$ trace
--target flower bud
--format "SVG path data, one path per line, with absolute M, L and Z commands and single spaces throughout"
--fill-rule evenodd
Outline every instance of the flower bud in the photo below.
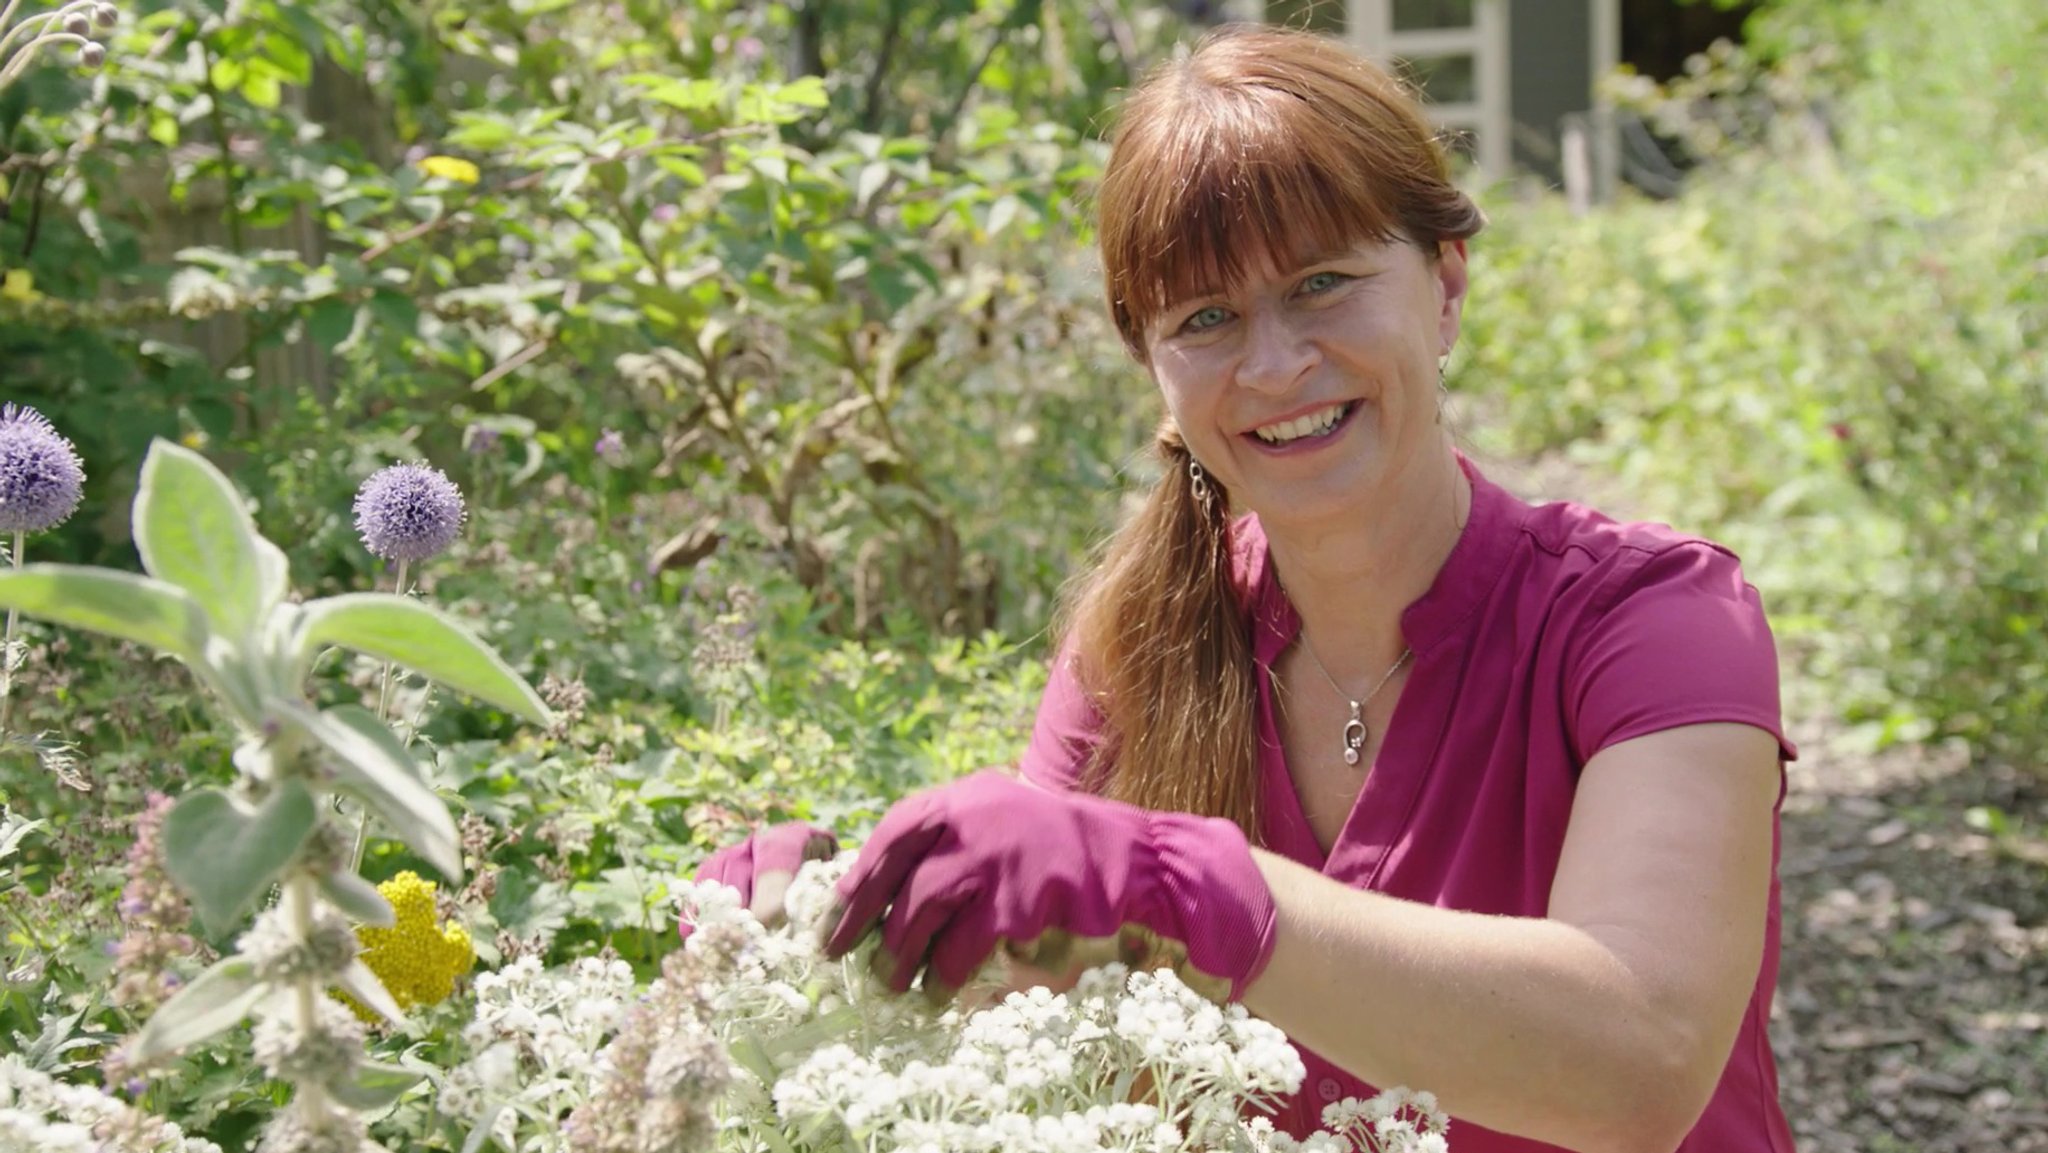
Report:
M 83 65 L 88 68 L 97 69 L 104 63 L 106 56 L 106 50 L 103 45 L 96 43 L 88 43 L 80 49 L 80 59 Z
M 80 37 L 89 37 L 92 32 L 92 23 L 90 19 L 85 13 L 77 12 L 67 17 L 64 23 L 64 29 L 68 34 Z
M 93 19 L 101 28 L 112 28 L 117 24 L 119 17 L 119 10 L 111 3 L 100 3 L 94 6 Z

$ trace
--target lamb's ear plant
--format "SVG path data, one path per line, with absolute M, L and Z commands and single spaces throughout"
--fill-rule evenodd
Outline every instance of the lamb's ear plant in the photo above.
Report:
M 461 853 L 456 824 L 404 745 L 376 715 L 356 705 L 315 708 L 304 688 L 317 654 L 332 645 L 388 661 L 540 725 L 550 721 L 543 701 L 501 658 L 452 618 L 427 605 L 392 594 L 360 593 L 296 604 L 289 602 L 284 553 L 260 535 L 232 483 L 197 453 L 160 440 L 150 448 L 133 508 L 133 536 L 148 576 L 95 567 L 38 564 L 0 573 L 0 606 L 148 646 L 176 657 L 218 698 L 239 734 L 232 788 L 196 788 L 179 799 L 163 826 L 166 864 L 212 936 L 228 934 L 275 885 L 280 896 L 237 941 L 237 949 L 185 986 L 130 1039 L 127 1062 L 144 1067 L 233 1028 L 253 1013 L 256 1058 L 271 1076 L 295 1084 L 294 1102 L 274 1117 L 260 1148 L 266 1153 L 349 1147 L 366 1143 L 361 1111 L 387 1105 L 419 1079 L 408 1070 L 368 1060 L 359 1024 L 326 993 L 335 987 L 394 1022 L 400 1008 L 360 958 L 349 918 L 389 927 L 394 910 L 353 868 L 349 834 L 332 823 L 332 793 L 350 796 L 451 882 L 460 879 Z

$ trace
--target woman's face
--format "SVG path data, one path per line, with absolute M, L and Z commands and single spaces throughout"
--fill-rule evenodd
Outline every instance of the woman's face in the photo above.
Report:
M 1147 360 L 1168 407 L 1195 459 L 1230 490 L 1233 502 L 1271 524 L 1353 516 L 1387 491 L 1388 479 L 1441 460 L 1444 433 L 1438 419 L 1439 360 L 1455 344 L 1466 283 L 1465 243 L 1445 243 L 1434 261 L 1411 242 L 1372 242 L 1277 264 L 1270 256 L 1253 263 L 1243 285 L 1170 305 L 1146 332 Z

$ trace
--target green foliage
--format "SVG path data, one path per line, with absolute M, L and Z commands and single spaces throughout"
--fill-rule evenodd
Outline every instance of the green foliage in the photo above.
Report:
M 131 1053 L 138 1062 L 157 1061 L 214 1037 L 241 1023 L 270 989 L 257 980 L 252 964 L 246 959 L 235 955 L 215 964 L 187 985 L 179 997 L 152 1018 L 137 1035 Z
M 1091 388 L 1116 364 L 1074 236 L 1076 194 L 1097 164 L 1081 133 L 1172 30 L 1155 6 L 1058 0 L 878 0 L 791 8 L 730 3 L 476 6 L 457 14 L 341 0 L 311 6 L 262 0 L 223 11 L 167 6 L 120 30 L 96 103 L 57 99 L 45 86 L 0 121 L 0 139 L 37 178 L 10 186 L 23 211 L 0 218 L 0 244 L 29 252 L 34 290 L 0 301 L 0 354 L 32 367 L 33 398 L 62 426 L 92 430 L 79 444 L 99 476 L 120 475 L 153 435 L 226 446 L 273 537 L 292 542 L 301 571 L 347 579 L 356 565 L 333 507 L 380 458 L 475 445 L 470 426 L 504 438 L 477 451 L 478 493 L 517 501 L 555 477 L 593 493 L 601 532 L 632 532 L 646 569 L 686 571 L 712 549 L 768 557 L 812 592 L 840 631 L 867 633 L 898 611 L 958 634 L 1043 618 L 1042 588 L 1108 515 L 1102 496 L 1078 519 L 1065 492 L 1108 492 L 1106 469 L 1133 431 Z M 1020 533 L 983 496 L 1015 491 L 1044 528 Z M 622 431 L 630 459 L 600 463 L 590 451 L 605 427 Z M 617 522 L 653 480 L 669 490 L 663 507 Z M 134 150 L 149 163 L 111 166 L 88 142 Z M 88 493 L 94 507 L 124 498 L 110 480 Z M 103 514 L 97 556 L 118 546 L 119 533 Z M 142 194 L 155 219 L 114 210 Z M 156 228 L 185 238 L 171 247 L 144 243 Z M 69 190 L 62 209 L 45 202 L 51 180 Z M 222 227 L 196 227 L 212 202 Z
M 208 931 L 217 937 L 230 931 L 291 861 L 299 855 L 316 828 L 317 818 L 312 794 L 297 781 L 286 781 L 259 804 L 253 805 L 217 789 L 200 789 L 181 798 L 164 824 L 167 869 L 189 896 Z
M 168 1060 L 148 1104 L 237 1146 L 283 1095 L 243 1056 L 189 1048 L 242 1020 L 269 990 L 215 948 L 282 881 L 368 925 L 392 922 L 370 879 L 431 865 L 485 965 L 613 952 L 650 977 L 673 945 L 672 879 L 758 821 L 806 817 L 856 839 L 901 792 L 1017 756 L 1044 683 L 1042 640 L 1061 581 L 1108 522 L 1156 410 L 1104 321 L 1084 233 L 1104 108 L 1176 30 L 1153 4 L 998 0 L 402 5 L 370 0 L 132 8 L 93 80 L 49 59 L 0 96 L 0 273 L 0 348 L 14 389 L 77 440 L 92 477 L 87 518 L 47 540 L 53 564 L 0 573 L 0 600 L 32 616 L 0 778 L 0 973 L 0 1030 L 78 1079 L 125 1033 Z M 1779 0 L 1753 20 L 1754 38 L 1648 102 L 1701 163 L 1676 201 L 1625 200 L 1580 218 L 1546 199 L 1491 205 L 1452 387 L 1480 398 L 1480 448 L 1501 455 L 1566 454 L 1625 485 L 1623 512 L 1660 516 L 1734 544 L 1766 598 L 1798 684 L 1822 684 L 1877 741 L 1956 733 L 2036 763 L 2048 759 L 2048 478 L 2044 480 L 2048 114 L 2028 90 L 2044 17 L 2024 0 L 1993 0 L 1959 21 L 1933 0 Z M 168 826 L 169 857 L 205 928 L 184 994 L 154 1018 L 112 999 L 127 823 L 157 788 L 185 793 Z M 384 462 L 427 456 L 465 485 L 472 518 L 411 599 L 360 593 L 383 578 L 352 535 L 348 494 Z M 404 1013 L 360 963 L 338 985 L 392 1022 L 338 1100 L 382 1114 L 394 1148 L 461 1149 L 415 1075 L 461 1050 L 462 1005 Z M 376 817 L 362 870 L 306 858 L 330 790 Z M 308 758 L 330 767 L 317 784 L 253 785 Z M 380 721 L 383 661 L 410 669 Z M 194 679 L 227 705 L 229 728 L 192 691 Z
M 1516 206 L 1475 248 L 1477 300 L 1460 378 L 1500 399 L 1496 447 L 1519 454 L 1559 448 L 1621 478 L 1642 507 L 1735 544 L 1766 597 L 1795 668 L 1826 683 L 1878 742 L 1932 733 L 1959 736 L 2028 764 L 2048 760 L 2048 554 L 2048 487 L 2039 464 L 2048 435 L 2048 306 L 2039 271 L 2048 251 L 2048 130 L 2027 64 L 2048 35 L 2040 6 L 2014 0 L 1978 6 L 1966 22 L 1930 4 L 1785 3 L 1756 18 L 1768 68 L 1747 52 L 1725 51 L 1653 110 L 1707 162 L 1676 202 L 1627 202 L 1577 220 L 1552 205 Z

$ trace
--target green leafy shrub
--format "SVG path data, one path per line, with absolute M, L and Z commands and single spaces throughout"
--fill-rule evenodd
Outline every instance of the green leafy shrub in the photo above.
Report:
M 1758 19 L 1771 66 L 1738 51 L 1663 95 L 1666 122 L 1707 159 L 1682 197 L 1662 204 L 1628 200 L 1577 219 L 1553 204 L 1514 205 L 1478 248 L 1477 300 L 1461 379 L 1501 415 L 1492 444 L 1517 454 L 1561 449 L 1619 475 L 1644 506 L 1736 545 L 1766 593 L 1790 653 L 1881 739 L 1941 732 L 2032 763 L 2048 762 L 2047 483 L 2038 462 L 2048 437 L 2048 316 L 2040 272 L 2048 252 L 2048 125 L 2030 94 L 2028 59 L 2048 29 L 2036 4 L 1988 3 L 1960 22 L 1938 4 L 1855 5 L 1794 4 Z M 1732 135 L 1715 102 L 1759 99 L 1775 109 Z M 1824 8 L 1854 34 L 1831 42 L 1800 23 Z

